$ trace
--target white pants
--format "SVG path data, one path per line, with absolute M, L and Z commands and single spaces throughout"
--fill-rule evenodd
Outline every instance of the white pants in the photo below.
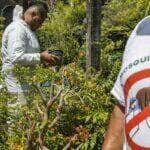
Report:
M 8 117 L 7 121 L 8 131 L 9 136 L 13 136 L 14 132 L 13 133 L 15 125 L 15 121 L 16 119 L 14 118 L 17 118 L 21 110 L 21 107 L 26 105 L 27 104 L 26 99 L 24 93 L 19 93 L 15 94 L 12 94 L 12 100 L 8 101 L 7 103 Z
M 13 100 L 8 101 L 7 104 L 8 108 L 12 108 L 19 107 L 26 105 L 27 102 L 26 101 L 25 95 L 22 91 L 21 93 L 16 93 L 12 95 L 14 95 Z

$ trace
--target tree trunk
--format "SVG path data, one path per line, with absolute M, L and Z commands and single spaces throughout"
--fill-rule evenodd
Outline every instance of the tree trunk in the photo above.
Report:
M 88 25 L 87 30 L 87 52 L 86 57 L 87 55 L 86 69 L 92 67 L 98 71 L 99 69 L 100 71 L 100 32 L 101 16 L 101 0 L 87 0 L 87 6 L 86 10 L 87 16 L 87 21 Z
M 22 0 L 22 5 L 25 11 L 28 7 L 29 0 Z

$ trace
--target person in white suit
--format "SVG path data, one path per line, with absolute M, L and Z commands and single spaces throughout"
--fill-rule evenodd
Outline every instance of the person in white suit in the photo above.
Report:
M 28 66 L 32 68 L 33 67 L 37 65 L 42 63 L 51 65 L 51 66 L 55 64 L 57 60 L 57 57 L 53 55 L 50 55 L 47 50 L 41 52 L 39 43 L 35 33 L 36 30 L 41 27 L 42 23 L 43 23 L 47 16 L 48 8 L 46 4 L 44 3 L 37 3 L 39 4 L 34 4 L 31 6 L 24 12 L 22 7 L 18 5 L 15 8 L 13 12 L 13 22 L 8 25 L 3 34 L 2 41 L 2 74 L 8 90 L 10 93 L 18 95 L 18 99 L 15 103 L 11 104 L 11 102 L 8 102 L 8 105 L 12 106 L 15 105 L 22 105 L 26 104 L 26 101 L 24 95 L 24 90 L 25 92 L 27 86 L 21 85 L 17 79 L 15 74 L 13 70 L 15 64 L 19 64 L 21 66 Z

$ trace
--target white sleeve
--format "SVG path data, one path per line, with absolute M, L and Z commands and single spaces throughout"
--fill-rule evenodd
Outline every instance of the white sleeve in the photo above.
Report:
M 27 66 L 33 66 L 40 63 L 40 53 L 27 53 L 26 51 L 27 45 L 29 40 L 27 39 L 26 32 L 21 28 L 16 29 L 18 28 L 15 29 L 11 31 L 10 32 L 8 36 L 8 52 L 10 59 L 10 61 L 14 64 L 16 63 Z
M 118 101 L 121 105 L 125 107 L 125 103 L 124 92 L 123 87 L 121 85 L 120 78 L 120 74 L 119 74 L 113 88 L 112 87 L 111 93 Z

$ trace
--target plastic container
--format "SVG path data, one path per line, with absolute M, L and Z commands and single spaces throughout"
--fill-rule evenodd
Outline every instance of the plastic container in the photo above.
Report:
M 57 65 L 60 65 L 62 63 L 63 59 L 63 51 L 61 50 L 47 50 L 50 52 L 48 53 L 58 57 L 59 59 L 57 63 Z

